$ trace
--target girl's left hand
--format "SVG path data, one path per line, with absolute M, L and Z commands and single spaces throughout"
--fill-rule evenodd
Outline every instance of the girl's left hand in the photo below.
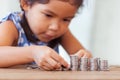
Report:
M 80 60 L 81 57 L 90 58 L 92 57 L 92 54 L 88 51 L 84 49 L 80 49 L 77 53 L 74 54 L 77 55 Z

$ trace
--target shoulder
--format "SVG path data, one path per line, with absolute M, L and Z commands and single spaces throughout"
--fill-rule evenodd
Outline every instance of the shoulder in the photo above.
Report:
M 14 24 L 11 20 L 9 20 L 2 22 L 0 25 L 0 32 L 1 32 L 0 36 L 1 40 L 0 41 L 0 45 L 3 43 L 4 44 L 8 44 L 9 45 L 13 43 L 18 37 L 18 32 Z M 4 41 L 5 42 L 3 42 L 3 41 Z

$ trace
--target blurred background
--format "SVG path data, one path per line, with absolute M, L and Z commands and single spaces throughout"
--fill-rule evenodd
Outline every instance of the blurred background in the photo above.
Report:
M 98 57 L 102 59 L 107 59 L 110 65 L 120 65 L 120 29 L 120 4 L 119 6 L 120 0 L 84 0 L 84 6 L 79 10 L 80 14 L 79 12 L 76 17 L 73 19 L 71 25 L 70 23 L 70 28 L 72 32 L 85 48 L 92 52 L 93 56 L 94 57 Z M 20 11 L 19 2 L 19 0 L 0 0 L 0 6 L 1 4 L 0 11 L 0 18 L 4 16 L 9 12 L 18 11 Z M 60 53 L 69 63 L 69 57 L 65 51 L 63 50 L 61 46 L 60 47 Z M 74 46 L 73 47 L 74 49 Z

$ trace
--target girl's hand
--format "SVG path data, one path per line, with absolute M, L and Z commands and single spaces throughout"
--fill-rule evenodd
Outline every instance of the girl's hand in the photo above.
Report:
M 80 49 L 77 53 L 74 54 L 77 55 L 80 60 L 81 57 L 85 57 L 90 58 L 92 57 L 92 54 L 88 51 L 84 49 Z
M 35 46 L 33 50 L 33 58 L 36 63 L 40 68 L 40 69 L 45 70 L 54 70 L 62 68 L 61 67 L 61 65 L 62 65 L 67 68 L 68 68 L 68 63 L 56 52 L 52 49 L 46 46 Z

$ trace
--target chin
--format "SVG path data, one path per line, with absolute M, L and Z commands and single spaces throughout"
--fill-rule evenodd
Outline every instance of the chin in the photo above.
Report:
M 39 41 L 41 41 L 46 43 L 52 41 L 50 40 L 42 39 Z
M 46 43 L 51 41 L 55 39 L 53 38 L 48 38 L 50 39 L 45 38 L 41 38 L 40 41 L 45 42 L 46 42 Z

